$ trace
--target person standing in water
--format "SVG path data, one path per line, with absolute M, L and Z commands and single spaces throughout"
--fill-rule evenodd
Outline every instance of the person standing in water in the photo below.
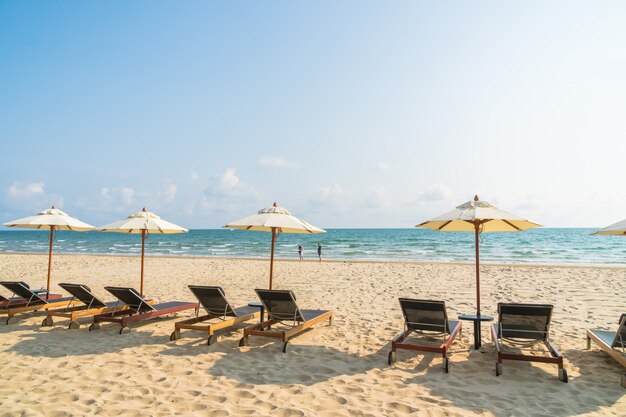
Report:
M 303 250 L 304 250 L 302 245 L 298 245 L 298 250 L 300 262 L 301 261 L 304 259 L 303 256 Z
M 319 259 L 319 262 L 323 261 L 322 260 L 322 247 L 320 243 L 318 243 L 317 250 L 318 255 Z

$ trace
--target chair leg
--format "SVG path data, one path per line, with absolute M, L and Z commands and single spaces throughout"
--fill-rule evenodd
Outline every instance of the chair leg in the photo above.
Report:
M 586 338 L 586 348 L 587 350 L 591 349 L 591 339 L 588 335 Z
M 624 374 L 622 374 L 621 381 L 621 386 L 624 388 L 626 388 L 626 373 Z

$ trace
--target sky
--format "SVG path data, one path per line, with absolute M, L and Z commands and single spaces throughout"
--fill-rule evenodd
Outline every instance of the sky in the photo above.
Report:
M 169 221 L 191 228 L 216 228 L 277 202 L 295 215 L 321 227 L 408 227 L 445 212 L 477 195 L 501 208 L 550 227 L 601 227 L 626 218 L 626 2 L 531 1 L 527 2 L 405 1 L 230 2 L 190 1 L 0 1 L 0 222 L 27 216 L 52 205 L 98 227 L 146 207 Z

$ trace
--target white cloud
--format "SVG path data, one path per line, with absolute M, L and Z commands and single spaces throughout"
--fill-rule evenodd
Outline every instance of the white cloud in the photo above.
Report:
M 339 184 L 335 184 L 331 186 L 322 187 L 318 188 L 313 194 L 311 202 L 318 205 L 326 205 L 330 204 L 337 205 L 342 205 L 346 198 L 346 194 L 342 188 Z
M 382 171 L 386 171 L 389 170 L 390 167 L 389 164 L 386 163 L 381 161 L 377 163 L 377 168 Z
M 13 199 L 26 198 L 38 195 L 44 195 L 45 184 L 42 182 L 25 183 L 21 182 L 14 182 L 9 188 L 7 193 L 9 197 Z
M 120 191 L 121 198 L 124 203 L 128 205 L 132 203 L 135 193 L 134 189 L 129 187 L 123 187 Z
M 424 201 L 429 202 L 436 201 L 440 201 L 449 199 L 452 195 L 451 191 L 446 185 L 442 184 L 436 184 L 426 188 L 423 192 L 418 193 L 417 198 L 418 201 Z
M 262 167 L 276 169 L 280 169 L 284 168 L 289 169 L 299 168 L 300 164 L 294 162 L 288 161 L 280 157 L 262 156 L 259 160 L 259 165 Z
M 177 192 L 177 185 L 167 180 L 164 184 L 163 192 L 162 190 L 161 194 L 165 202 L 170 202 L 174 200 Z
M 259 204 L 259 193 L 252 187 L 240 180 L 236 173 L 236 168 L 228 168 L 226 171 L 213 177 L 208 187 L 204 190 L 204 194 L 200 204 L 201 208 L 205 210 L 210 210 L 220 213 L 234 213 L 242 209 L 249 211 L 251 207 L 257 207 Z
M 224 173 L 217 175 L 214 179 L 216 180 L 215 184 L 217 188 L 223 191 L 233 190 L 233 189 L 237 188 L 240 183 L 239 177 L 236 174 L 236 170 L 233 168 L 228 168 Z
M 106 199 L 112 198 L 111 197 L 111 192 L 109 188 L 105 187 L 101 187 L 100 190 L 100 196 Z
M 191 180 L 194 181 L 196 181 L 201 178 L 200 177 L 198 173 L 194 171 L 190 175 Z
M 335 184 L 330 186 L 320 187 L 315 191 L 309 201 L 314 211 L 329 211 L 337 213 L 355 213 L 379 211 L 388 205 L 388 199 L 385 187 L 374 187 L 363 190 L 355 191 L 346 191 L 340 184 Z

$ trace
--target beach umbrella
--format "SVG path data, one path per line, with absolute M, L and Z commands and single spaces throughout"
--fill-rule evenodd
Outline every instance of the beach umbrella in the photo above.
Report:
M 316 234 L 327 232 L 309 223 L 294 216 L 286 209 L 278 206 L 276 202 L 271 207 L 259 210 L 257 214 L 240 219 L 224 226 L 226 228 L 269 232 L 272 234 L 271 245 L 270 272 L 269 289 L 272 289 L 274 255 L 275 239 L 279 233 Z
M 469 201 L 457 207 L 453 210 L 449 212 L 425 222 L 415 225 L 419 228 L 426 228 L 441 231 L 449 231 L 474 232 L 475 238 L 476 289 L 477 307 L 477 316 L 480 316 L 480 277 L 479 264 L 480 260 L 479 251 L 479 235 L 483 232 L 517 232 L 542 226 L 538 224 L 502 210 L 485 201 L 481 201 L 478 196 L 474 196 L 474 201 Z
M 592 233 L 594 235 L 617 235 L 626 236 L 626 220 L 621 220 L 623 221 L 618 222 Z
M 141 258 L 141 271 L 140 294 L 144 295 L 144 269 L 145 247 L 145 240 L 150 233 L 171 234 L 188 232 L 189 230 L 169 222 L 162 219 L 157 215 L 149 211 L 144 207 L 142 211 L 131 214 L 125 219 L 114 222 L 96 229 L 102 232 L 111 232 L 133 234 L 141 234 L 142 249 Z
M 46 230 L 50 230 L 49 245 L 48 268 L 47 277 L 47 291 L 46 298 L 48 298 L 50 291 L 51 265 L 54 234 L 59 230 L 87 231 L 95 229 L 94 227 L 77 219 L 70 216 L 66 213 L 58 209 L 54 205 L 50 208 L 39 212 L 36 215 L 15 220 L 11 222 L 4 223 L 4 226 L 11 227 L 33 229 Z

